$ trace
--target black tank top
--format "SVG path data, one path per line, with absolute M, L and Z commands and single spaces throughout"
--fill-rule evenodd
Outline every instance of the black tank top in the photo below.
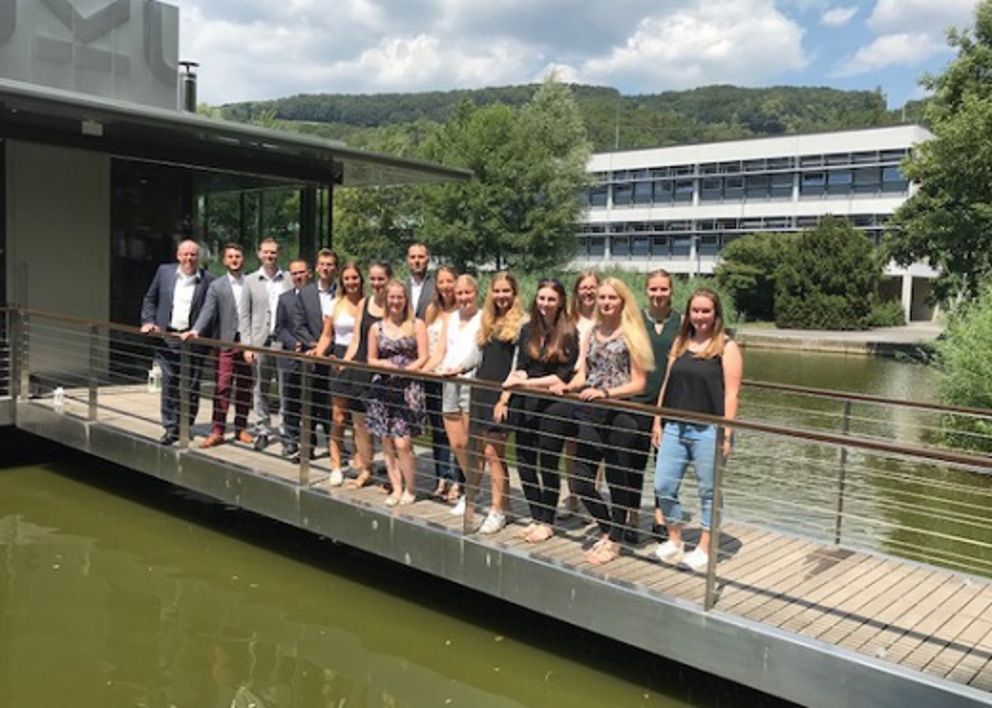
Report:
M 369 309 L 373 297 L 369 296 L 366 301 L 361 321 L 360 331 L 357 333 L 360 338 L 359 343 L 354 359 L 355 363 L 367 363 L 369 333 L 373 325 L 380 321 L 383 317 L 372 315 Z
M 707 359 L 697 357 L 687 350 L 672 363 L 667 382 L 663 402 L 663 407 L 707 414 L 723 416 L 725 402 L 722 357 L 718 356 Z

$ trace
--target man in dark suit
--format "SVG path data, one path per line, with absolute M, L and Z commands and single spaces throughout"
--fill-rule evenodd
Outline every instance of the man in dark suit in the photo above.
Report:
M 213 404 L 211 432 L 200 444 L 203 449 L 223 444 L 228 412 L 233 392 L 235 407 L 234 431 L 236 439 L 245 444 L 252 444 L 253 438 L 247 430 L 247 419 L 251 404 L 252 390 L 252 368 L 241 349 L 231 348 L 221 348 L 217 353 L 216 382 Z M 213 282 L 208 289 L 202 310 L 190 330 L 183 335 L 183 339 L 194 338 L 203 333 L 213 333 L 214 338 L 230 342 L 239 342 L 243 339 L 240 330 L 240 312 L 245 283 L 243 272 L 244 256 L 242 246 L 236 243 L 227 243 L 224 248 L 224 264 L 228 272 Z
M 199 266 L 199 245 L 191 239 L 183 239 L 177 247 L 177 262 L 160 265 L 142 301 L 141 316 L 141 331 L 146 333 L 155 332 L 180 334 L 186 332 L 195 321 L 203 305 L 212 276 Z M 180 343 L 178 338 L 165 338 L 157 349 L 155 359 L 161 371 L 161 384 L 160 415 L 165 432 L 159 441 L 165 446 L 177 442 L 179 435 L 179 395 Z M 196 352 L 190 359 L 190 426 L 196 418 L 199 402 L 199 384 L 203 358 L 202 353 Z
M 333 278 L 337 271 L 337 256 L 332 250 L 324 249 L 318 253 L 317 280 L 299 289 L 293 323 L 293 331 L 295 338 L 301 343 L 303 352 L 314 352 L 321 357 L 328 351 L 315 352 L 323 327 L 323 316 L 330 316 L 335 301 L 336 285 Z M 314 425 L 322 424 L 330 435 L 331 420 L 330 399 L 328 393 L 331 371 L 327 365 L 319 364 L 314 367 L 313 381 L 312 406 Z
M 435 285 L 433 275 L 428 273 L 429 253 L 425 244 L 416 241 L 408 247 L 406 259 L 408 270 L 410 275 L 407 285 L 408 294 L 414 310 L 415 317 L 422 320 L 425 316 L 427 308 L 433 298 Z
M 297 337 L 295 324 L 296 314 L 300 306 L 301 293 L 308 288 L 310 276 L 307 261 L 300 259 L 295 259 L 288 264 L 292 288 L 280 295 L 277 306 L 274 335 L 285 351 L 302 352 L 304 348 L 303 342 Z M 284 389 L 286 396 L 285 438 L 283 442 L 283 455 L 294 461 L 299 461 L 300 422 L 301 416 L 301 363 L 295 360 L 286 362 L 284 367 L 285 377 Z M 312 457 L 314 446 L 314 423 L 310 427 L 311 442 L 310 451 Z M 313 390 L 321 388 L 315 379 L 312 379 Z

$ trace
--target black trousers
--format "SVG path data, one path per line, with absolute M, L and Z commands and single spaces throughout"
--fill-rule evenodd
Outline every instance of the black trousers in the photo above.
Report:
M 166 339 L 156 351 L 155 359 L 161 371 L 161 384 L 160 413 L 163 426 L 166 432 L 179 436 L 179 383 L 181 363 L 181 344 L 178 340 Z M 200 393 L 200 383 L 205 355 L 203 347 L 190 346 L 190 379 L 189 384 L 190 402 L 189 411 L 191 428 L 198 413 Z
M 297 445 L 301 441 L 302 387 L 302 372 L 300 362 L 287 362 L 287 367 L 284 371 L 284 388 L 286 416 L 284 423 L 285 435 L 284 445 Z M 329 433 L 330 427 L 330 409 L 329 384 L 330 368 L 326 365 L 315 365 L 310 380 L 311 419 L 310 432 L 311 451 L 317 442 L 315 432 L 318 424 L 323 424 Z
M 554 524 L 560 487 L 559 462 L 565 439 L 573 437 L 575 433 L 573 403 L 534 398 L 525 401 L 514 413 L 513 428 L 515 432 L 515 441 L 518 472 L 534 521 L 549 525 Z
M 609 410 L 590 406 L 582 409 L 579 415 L 577 453 L 574 470 L 573 490 L 582 501 L 604 534 L 608 534 L 612 541 L 622 540 L 628 512 L 639 510 L 640 506 L 644 472 L 650 445 L 653 417 L 624 411 Z M 606 504 L 595 486 L 596 473 L 600 462 L 604 463 L 606 481 L 610 491 L 610 505 Z

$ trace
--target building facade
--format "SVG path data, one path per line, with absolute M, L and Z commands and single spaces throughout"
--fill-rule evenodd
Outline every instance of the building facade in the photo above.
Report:
M 797 135 L 594 154 L 587 168 L 594 181 L 587 194 L 587 207 L 579 235 L 575 267 L 613 267 L 644 271 L 660 267 L 677 274 L 712 274 L 724 246 L 745 234 L 757 232 L 790 233 L 814 227 L 825 214 L 846 218 L 878 244 L 893 212 L 912 194 L 914 187 L 900 171 L 900 163 L 915 146 L 932 136 L 927 130 L 914 124 L 888 127 Z M 909 319 L 928 319 L 932 313 L 926 301 L 935 272 L 924 263 L 901 269 L 893 264 L 886 269 L 885 298 L 899 297 Z

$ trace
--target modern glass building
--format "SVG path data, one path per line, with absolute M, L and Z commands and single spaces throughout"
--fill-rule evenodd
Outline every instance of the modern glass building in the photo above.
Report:
M 798 135 L 594 154 L 587 167 L 594 181 L 587 194 L 587 208 L 578 238 L 577 267 L 615 267 L 645 271 L 658 267 L 680 274 L 711 274 L 725 245 L 749 232 L 787 233 L 811 228 L 826 214 L 844 217 L 878 243 L 892 214 L 910 195 L 914 187 L 902 174 L 899 165 L 915 146 L 932 136 L 927 130 L 915 124 L 889 127 Z M 888 267 L 885 297 L 899 297 L 910 319 L 928 319 L 932 313 L 925 301 L 934 272 L 924 263 L 905 268 Z

